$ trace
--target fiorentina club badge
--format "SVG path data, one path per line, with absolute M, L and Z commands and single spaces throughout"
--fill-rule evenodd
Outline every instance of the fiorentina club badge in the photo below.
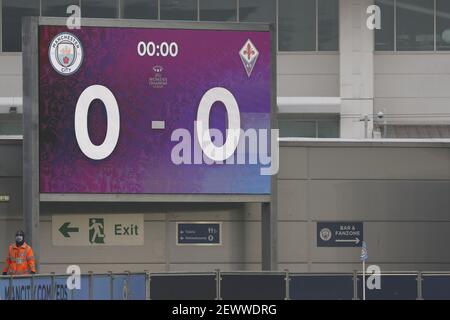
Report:
M 248 76 L 249 78 L 255 65 L 258 57 L 259 56 L 259 52 L 251 41 L 249 38 L 239 52 L 241 59 L 243 63 Z
M 66 76 L 70 75 L 76 72 L 79 68 L 83 60 L 83 48 L 80 42 L 77 37 L 70 33 L 65 32 L 57 35 L 51 42 L 49 48 L 49 59 L 53 68 L 59 73 Z

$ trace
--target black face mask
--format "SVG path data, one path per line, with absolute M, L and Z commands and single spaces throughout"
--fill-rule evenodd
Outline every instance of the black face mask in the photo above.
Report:
M 17 235 L 16 238 L 16 245 L 18 246 L 22 246 L 24 242 L 24 237 L 21 235 Z

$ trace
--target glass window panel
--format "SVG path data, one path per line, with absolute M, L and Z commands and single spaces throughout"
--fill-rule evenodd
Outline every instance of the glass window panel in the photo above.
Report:
M 237 4 L 236 0 L 200 0 L 200 20 L 205 21 L 236 21 L 237 17 Z
M 123 18 L 134 19 L 158 19 L 158 0 L 121 0 L 122 9 L 121 12 Z
M 22 39 L 21 33 L 22 17 L 29 16 L 38 16 L 40 9 L 40 0 L 2 0 L 2 43 L 3 51 L 8 52 L 20 52 Z
M 240 6 L 239 11 L 239 20 L 245 22 L 276 22 L 276 0 L 240 0 L 239 3 Z
M 375 29 L 375 50 L 382 51 L 394 51 L 394 15 L 394 0 L 376 0 L 375 4 L 379 6 L 381 10 L 381 29 Z
M 42 0 L 42 15 L 44 16 L 57 17 L 68 17 L 72 15 L 72 13 L 68 14 L 67 13 L 67 8 L 72 5 L 79 5 L 79 1 L 77 0 Z
M 318 47 L 320 51 L 338 51 L 339 43 L 339 0 L 318 0 Z
M 160 9 L 161 19 L 166 20 L 197 20 L 197 0 L 160 0 Z
M 118 18 L 118 0 L 81 0 L 81 13 L 82 17 L 93 18 Z
M 305 137 L 316 138 L 316 121 L 302 121 L 282 120 L 278 121 L 280 137 Z
M 434 0 L 397 0 L 397 50 L 402 51 L 423 51 L 434 50 Z
M 279 51 L 316 51 L 316 15 L 315 0 L 279 0 L 279 17 L 278 21 L 279 27 Z
M 437 50 L 450 50 L 450 0 L 436 0 L 436 32 Z
M 318 124 L 318 137 L 321 138 L 339 138 L 340 133 L 339 132 L 339 121 L 319 121 Z

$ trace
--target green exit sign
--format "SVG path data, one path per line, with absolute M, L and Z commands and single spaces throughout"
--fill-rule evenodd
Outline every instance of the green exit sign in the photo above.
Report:
M 9 202 L 10 200 L 10 196 L 8 195 L 0 195 L 0 202 Z

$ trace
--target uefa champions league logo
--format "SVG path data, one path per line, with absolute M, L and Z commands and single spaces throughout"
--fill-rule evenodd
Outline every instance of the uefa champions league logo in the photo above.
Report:
M 167 86 L 168 82 L 168 81 L 167 77 L 163 75 L 163 70 L 164 70 L 163 66 L 159 65 L 156 65 L 152 68 L 154 72 L 154 75 L 150 77 L 148 81 L 150 86 L 155 89 L 161 89 Z
M 49 46 L 49 59 L 54 70 L 62 75 L 67 76 L 74 74 L 78 70 L 82 63 L 83 59 L 83 48 L 80 41 L 77 37 L 70 33 L 65 32 L 57 35 L 51 42 Z

